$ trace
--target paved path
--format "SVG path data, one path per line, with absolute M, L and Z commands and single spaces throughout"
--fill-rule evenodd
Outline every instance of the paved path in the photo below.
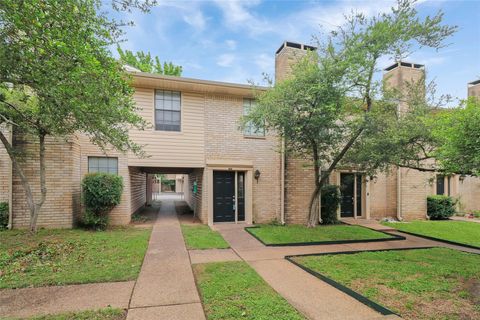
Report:
M 37 288 L 11 289 L 0 290 L 0 318 L 5 317 L 28 317 L 36 315 L 42 315 L 104 308 L 108 306 L 124 309 L 128 308 L 129 301 L 134 284 L 134 280 L 127 282 L 119 282 L 77 285 L 59 286 L 41 287 Z
M 183 319 L 187 320 L 205 319 L 198 292 L 196 287 L 189 257 L 183 238 L 179 222 L 176 215 L 173 201 L 163 201 L 157 220 L 154 225 L 144 262 L 139 276 L 136 282 L 130 302 L 127 320 L 172 319 Z
M 270 285 L 296 308 L 310 319 L 328 320 L 343 319 L 394 319 L 399 317 L 393 316 L 383 316 L 365 305 L 295 266 L 283 258 L 288 255 L 309 254 L 314 253 L 365 250 L 385 249 L 433 246 L 442 246 L 470 252 L 480 253 L 480 250 L 466 248 L 429 240 L 423 238 L 402 234 L 407 240 L 366 243 L 358 243 L 335 245 L 325 245 L 282 247 L 266 247 L 244 230 L 245 225 L 222 224 L 214 226 L 230 244 L 232 248 L 239 256 L 253 267 Z M 390 230 L 392 229 L 370 221 L 367 226 L 379 230 Z

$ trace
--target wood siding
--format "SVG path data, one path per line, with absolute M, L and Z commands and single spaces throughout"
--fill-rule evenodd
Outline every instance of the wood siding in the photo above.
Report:
M 141 171 L 138 168 L 132 167 L 129 168 L 130 177 L 130 181 L 131 203 L 131 213 L 134 213 L 144 206 L 146 202 L 146 174 Z
M 205 100 L 204 95 L 200 94 L 184 92 L 181 93 L 181 132 L 156 131 L 154 127 L 154 89 L 137 88 L 134 97 L 139 109 L 138 113 L 152 126 L 143 131 L 135 130 L 130 130 L 130 136 L 135 142 L 144 146 L 144 150 L 148 157 L 141 159 L 133 155 L 129 155 L 129 165 L 134 166 L 157 167 L 172 167 L 195 168 L 203 167 L 205 160 L 204 152 L 205 146 L 204 112 Z

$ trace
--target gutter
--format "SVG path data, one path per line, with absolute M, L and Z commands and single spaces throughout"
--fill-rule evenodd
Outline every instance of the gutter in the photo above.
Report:
M 286 162 L 285 147 L 285 139 L 283 136 L 281 139 L 281 187 L 280 198 L 281 196 L 280 221 L 283 226 L 285 223 L 285 166 Z
M 11 230 L 13 227 L 13 164 L 11 159 L 9 159 L 9 171 L 8 169 L 9 175 L 9 201 L 8 208 L 9 212 L 8 223 L 7 228 Z M 13 126 L 10 126 L 9 131 L 9 138 L 11 145 L 13 142 Z
M 401 221 L 403 220 L 402 215 L 402 205 L 401 207 L 402 202 L 401 183 L 401 168 L 399 167 L 397 167 L 397 220 Z

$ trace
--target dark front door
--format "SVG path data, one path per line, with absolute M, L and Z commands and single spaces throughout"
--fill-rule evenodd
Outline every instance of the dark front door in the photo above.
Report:
M 340 176 L 341 206 L 340 211 L 341 209 L 341 217 L 354 217 L 354 188 L 355 174 L 351 173 L 341 173 Z
M 235 172 L 225 171 L 214 171 L 213 174 L 214 183 L 213 187 L 214 199 L 214 222 L 235 222 Z

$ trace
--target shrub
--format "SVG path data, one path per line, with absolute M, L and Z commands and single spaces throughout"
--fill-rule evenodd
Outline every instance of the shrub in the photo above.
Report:
M 335 185 L 324 185 L 321 190 L 321 206 L 322 204 L 321 212 L 322 224 L 334 224 L 338 222 L 337 215 L 338 208 L 340 203 L 340 196 L 339 187 Z
M 100 230 L 104 230 L 108 224 L 108 214 L 114 207 L 120 203 L 121 197 L 123 190 L 123 178 L 117 175 L 105 173 L 93 173 L 85 176 L 82 183 L 83 193 L 83 199 L 86 210 L 84 215 L 83 222 L 85 226 Z
M 427 213 L 428 217 L 432 220 L 442 220 L 447 219 L 455 214 L 455 209 L 456 201 L 452 197 L 441 195 L 433 195 L 427 197 Z
M 9 210 L 8 203 L 6 202 L 0 202 L 0 230 L 3 230 L 7 228 L 9 219 Z

